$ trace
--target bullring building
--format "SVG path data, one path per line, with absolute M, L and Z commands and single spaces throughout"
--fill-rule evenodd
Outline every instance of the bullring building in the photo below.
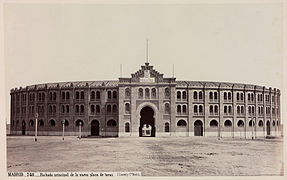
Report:
M 255 85 L 234 83 L 190 81 L 178 81 L 173 77 L 169 78 L 158 72 L 148 62 L 128 78 L 120 78 L 115 81 L 90 81 L 47 83 L 11 89 L 11 133 L 15 135 L 34 135 L 36 124 L 35 113 L 38 113 L 37 124 L 38 135 L 62 135 L 63 125 L 65 135 L 78 135 L 80 130 L 84 137 L 133 137 L 150 136 L 154 137 L 167 136 L 205 136 L 250 138 L 255 137 L 279 136 L 280 114 L 280 90 Z

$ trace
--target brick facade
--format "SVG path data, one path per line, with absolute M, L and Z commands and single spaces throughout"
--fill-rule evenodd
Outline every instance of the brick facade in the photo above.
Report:
M 212 82 L 188 81 L 176 81 L 176 78 L 165 78 L 147 62 L 141 69 L 127 78 L 121 78 L 117 81 L 90 81 L 53 83 L 33 85 L 22 88 L 11 89 L 11 134 L 34 135 L 35 127 L 35 113 L 39 113 L 38 122 L 38 135 L 62 135 L 63 123 L 65 119 L 65 135 L 77 135 L 81 127 L 82 136 L 94 136 L 137 137 L 141 135 L 143 124 L 152 125 L 152 136 L 210 136 L 251 138 L 252 137 L 277 136 L 281 135 L 280 128 L 280 90 L 247 84 Z M 252 119 L 254 124 L 252 127 Z

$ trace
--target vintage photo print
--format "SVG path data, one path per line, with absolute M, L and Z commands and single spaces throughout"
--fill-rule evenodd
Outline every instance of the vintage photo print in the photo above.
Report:
M 285 98 L 284 68 L 286 64 L 284 60 L 286 2 L 270 1 L 92 1 L 41 1 L 37 2 L 5 1 L 2 5 L 3 53 L 1 95 L 1 117 L 3 127 L 3 177 L 69 178 L 122 177 L 140 178 L 144 177 L 189 178 L 227 176 L 231 178 L 237 176 L 245 177 L 254 176 L 261 178 L 268 175 L 274 178 L 285 178 L 284 147 Z

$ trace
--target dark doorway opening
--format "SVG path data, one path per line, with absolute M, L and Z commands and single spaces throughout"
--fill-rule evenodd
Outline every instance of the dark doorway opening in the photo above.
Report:
M 156 128 L 155 127 L 154 117 L 154 113 L 153 109 L 147 106 L 143 108 L 142 109 L 140 113 L 140 119 L 139 136 L 141 137 L 145 136 L 146 137 L 155 137 Z
M 26 124 L 24 120 L 22 123 L 22 135 L 25 135 L 26 129 Z
M 91 136 L 99 136 L 99 130 L 100 130 L 99 126 L 99 122 L 97 120 L 93 120 L 91 123 Z
M 267 135 L 270 135 L 270 123 L 271 122 L 267 121 Z
M 203 136 L 203 124 L 200 120 L 196 120 L 194 124 L 194 136 Z

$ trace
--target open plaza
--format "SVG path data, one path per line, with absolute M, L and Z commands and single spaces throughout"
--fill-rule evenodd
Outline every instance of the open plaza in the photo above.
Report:
M 210 176 L 217 175 L 221 176 L 256 175 L 283 175 L 283 138 L 267 139 L 262 138 L 258 139 L 222 138 L 219 140 L 214 137 L 190 137 L 134 138 L 85 138 L 79 139 L 75 136 L 65 137 L 64 142 L 60 136 L 39 136 L 36 143 L 33 136 L 7 136 L 7 171 L 10 172 L 141 172 L 141 176 Z

